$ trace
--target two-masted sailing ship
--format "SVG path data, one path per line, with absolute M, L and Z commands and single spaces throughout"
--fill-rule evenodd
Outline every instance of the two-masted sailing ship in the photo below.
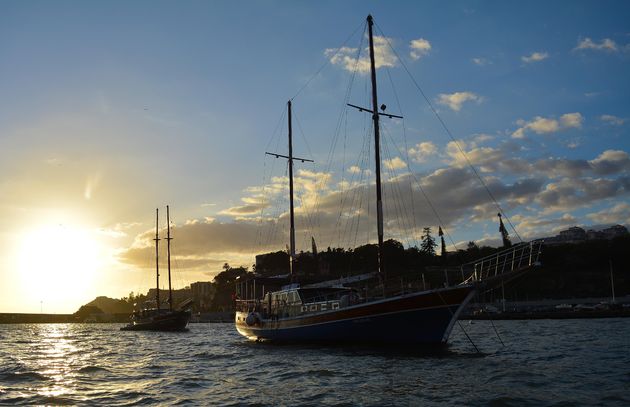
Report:
M 186 327 L 191 317 L 191 311 L 187 309 L 190 305 L 190 301 L 186 301 L 174 309 L 173 302 L 171 278 L 171 248 L 170 221 L 169 206 L 167 206 L 167 258 L 168 280 L 168 309 L 163 309 L 160 302 L 159 269 L 159 209 L 156 209 L 155 252 L 156 262 L 156 287 L 155 308 L 145 308 L 134 312 L 128 325 L 119 328 L 124 331 L 181 331 L 186 330 Z
M 393 281 L 388 281 L 383 256 L 383 242 L 384 236 L 381 185 L 379 116 L 398 117 L 379 111 L 373 39 L 373 18 L 367 17 L 372 95 L 372 108 L 349 105 L 362 111 L 371 113 L 375 147 L 375 164 L 378 246 L 378 276 L 370 290 L 360 290 L 351 286 L 318 284 L 302 287 L 295 279 L 295 238 L 293 196 L 293 160 L 306 161 L 293 156 L 292 144 L 291 101 L 287 103 L 288 113 L 289 155 L 271 154 L 288 160 L 290 213 L 290 283 L 275 291 L 264 292 L 262 297 L 255 297 L 260 291 L 260 286 L 256 289 L 256 280 L 243 282 L 246 288 L 239 290 L 236 302 L 235 326 L 239 333 L 252 340 L 285 342 L 370 343 L 416 345 L 421 344 L 430 345 L 446 343 L 461 312 L 479 291 L 498 281 L 502 282 L 524 272 L 538 261 L 540 243 L 522 243 L 461 268 L 462 280 L 460 284 L 431 289 L 421 286 L 414 290 Z

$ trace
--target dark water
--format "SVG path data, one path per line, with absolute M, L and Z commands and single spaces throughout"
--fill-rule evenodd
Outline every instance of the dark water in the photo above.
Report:
M 501 345 L 489 322 L 461 323 L 482 353 L 476 352 L 458 326 L 454 329 L 450 345 L 445 351 L 429 353 L 367 348 L 336 348 L 313 346 L 273 346 L 248 342 L 238 335 L 231 324 L 192 324 L 188 333 L 119 332 L 120 324 L 58 324 L 0 325 L 0 404 L 56 404 L 144 405 L 148 404 L 243 405 L 408 405 L 575 406 L 579 405 L 630 406 L 630 318 L 617 319 L 549 321 L 496 321 L 495 325 L 505 345 Z

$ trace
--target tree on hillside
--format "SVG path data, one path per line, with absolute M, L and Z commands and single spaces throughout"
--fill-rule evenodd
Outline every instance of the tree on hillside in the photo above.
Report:
M 423 230 L 422 240 L 420 250 L 426 254 L 435 255 L 435 251 L 437 244 L 434 239 L 431 235 L 431 228 L 426 226 Z
M 239 267 L 233 268 L 226 262 L 223 267 L 223 271 L 218 274 L 214 277 L 213 283 L 216 288 L 216 292 L 211 307 L 213 310 L 222 311 L 228 310 L 232 308 L 232 295 L 235 291 L 235 286 L 236 280 L 240 277 L 244 277 L 247 275 L 248 271 L 246 267 Z

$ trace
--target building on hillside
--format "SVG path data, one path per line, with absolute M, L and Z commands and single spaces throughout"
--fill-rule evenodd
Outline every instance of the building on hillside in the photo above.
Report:
M 189 287 L 181 289 L 172 290 L 173 303 L 173 307 L 177 307 L 181 303 L 186 300 L 191 298 L 191 291 Z M 159 290 L 161 308 L 167 308 L 168 306 L 169 293 L 168 289 L 161 289 Z M 147 294 L 147 301 L 151 302 L 154 304 L 151 306 L 155 306 L 156 288 L 150 288 Z
M 604 236 L 605 239 L 612 239 L 616 237 L 628 235 L 628 230 L 625 226 L 621 225 L 614 225 L 601 231 Z
M 609 240 L 617 237 L 629 235 L 628 229 L 622 225 L 615 225 L 604 229 L 600 230 L 589 229 L 587 232 L 582 228 L 574 226 L 559 232 L 559 234 L 553 237 L 548 237 L 544 238 L 546 244 L 550 245 L 568 243 L 577 243 L 589 240 Z
M 216 290 L 215 286 L 210 282 L 195 282 L 190 284 L 191 291 L 192 295 L 193 305 L 193 310 L 199 312 L 210 310 L 209 309 L 215 294 Z
M 573 226 L 566 230 L 560 231 L 557 237 L 562 241 L 566 242 L 579 241 L 583 241 L 587 239 L 587 234 L 584 229 L 577 226 Z

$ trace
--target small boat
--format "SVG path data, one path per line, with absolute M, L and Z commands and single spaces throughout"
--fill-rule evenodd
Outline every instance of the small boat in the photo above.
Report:
M 265 292 L 263 287 L 262 297 L 257 297 L 261 284 L 256 285 L 256 278 L 241 282 L 236 294 L 235 328 L 238 332 L 249 339 L 257 341 L 348 344 L 366 343 L 412 345 L 441 345 L 446 343 L 461 312 L 479 291 L 498 285 L 521 274 L 537 264 L 542 242 L 521 243 L 459 268 L 456 273 L 461 273 L 462 283 L 428 290 L 424 284 L 411 289 L 394 280 L 388 280 L 383 261 L 383 219 L 381 193 L 379 126 L 379 116 L 401 117 L 380 112 L 377 99 L 373 36 L 372 32 L 373 21 L 370 15 L 367 19 L 371 69 L 372 95 L 372 108 L 347 105 L 372 115 L 375 146 L 378 248 L 378 274 L 365 277 L 373 282 L 370 289 L 362 290 L 337 284 L 316 284 L 302 287 L 294 280 L 295 240 L 293 189 L 293 161 L 309 161 L 292 155 L 291 101 L 287 102 L 289 146 L 288 155 L 266 153 L 288 161 L 290 216 L 289 283 L 277 290 Z
M 160 304 L 159 275 L 159 210 L 156 208 L 156 232 L 154 240 L 156 243 L 156 307 L 144 309 L 134 312 L 128 325 L 120 328 L 123 331 L 185 331 L 188 323 L 191 317 L 191 312 L 189 308 L 192 303 L 192 300 L 186 300 L 174 310 L 173 305 L 171 279 L 170 254 L 170 244 L 172 239 L 170 236 L 170 223 L 169 208 L 167 205 L 167 254 L 168 274 L 169 290 L 168 309 L 161 309 Z

